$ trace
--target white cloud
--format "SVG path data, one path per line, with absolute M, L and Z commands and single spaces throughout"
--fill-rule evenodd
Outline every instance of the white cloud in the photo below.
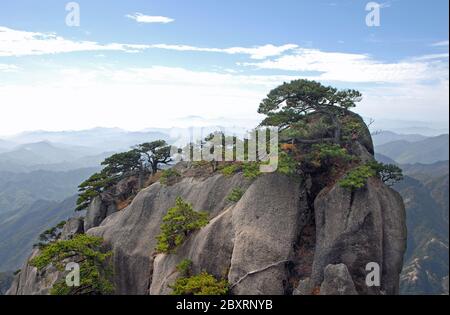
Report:
M 0 134 L 14 133 L 25 130 L 42 129 L 59 130 L 92 128 L 97 126 L 118 127 L 130 130 L 138 130 L 150 127 L 172 127 L 181 122 L 176 119 L 188 116 L 202 116 L 208 121 L 216 123 L 215 118 L 220 117 L 229 124 L 260 120 L 262 117 L 256 113 L 259 103 L 271 89 L 284 82 L 299 78 L 298 76 L 278 75 L 247 75 L 224 72 L 194 71 L 183 68 L 153 66 L 144 68 L 70 68 L 34 74 L 33 84 L 0 84 L 0 98 L 4 104 L 9 104 L 4 109 L 0 118 Z M 430 85 L 411 82 L 400 85 L 383 85 L 361 88 L 364 98 L 357 111 L 368 117 L 410 120 L 440 119 L 448 113 L 448 80 L 435 85 Z M 241 127 L 249 128 L 248 124 Z
M 134 20 L 139 23 L 161 23 L 165 24 L 170 23 L 176 21 L 173 19 L 168 17 L 162 16 L 155 16 L 145 15 L 141 13 L 137 12 L 138 13 L 130 14 L 126 15 L 126 17 Z
M 445 41 L 440 41 L 432 44 L 432 46 L 437 47 L 443 47 L 447 46 L 448 48 L 449 44 L 449 40 L 443 40 Z
M 220 48 L 183 45 L 155 44 L 142 45 L 114 43 L 102 44 L 91 41 L 76 41 L 67 39 L 52 33 L 25 32 L 0 26 L 0 57 L 51 54 L 81 51 L 96 51 L 97 57 L 105 51 L 141 52 L 150 49 L 245 55 L 254 61 L 242 64 L 262 69 L 297 71 L 288 75 L 245 75 L 246 67 L 216 71 L 194 71 L 184 68 L 157 66 L 141 68 L 69 68 L 49 67 L 42 71 L 33 72 L 33 83 L 28 82 L 24 71 L 23 83 L 0 82 L 0 98 L 5 107 L 0 118 L 0 134 L 33 129 L 80 129 L 98 126 L 115 127 L 136 130 L 151 127 L 171 127 L 178 117 L 197 115 L 207 118 L 221 117 L 225 120 L 254 120 L 260 117 L 256 112 L 259 102 L 272 88 L 284 82 L 302 77 L 323 81 L 345 82 L 350 87 L 355 83 L 372 83 L 362 88 L 364 99 L 358 111 L 367 116 L 409 119 L 424 119 L 439 118 L 448 113 L 448 53 L 431 54 L 398 61 L 383 62 L 367 54 L 332 52 L 302 48 L 294 44 Z M 0 63 L 0 71 L 16 71 L 18 66 Z
M 412 59 L 412 60 L 421 61 L 433 60 L 440 59 L 448 59 L 449 57 L 449 53 L 443 53 L 439 54 L 430 54 L 417 57 L 413 58 Z
M 1 64 L 0 62 L 0 72 L 17 72 L 19 69 L 19 67 L 15 65 L 11 64 Z
M 31 84 L 0 84 L 0 98 L 4 104 L 9 104 L 3 110 L 0 116 L 0 134 L 10 134 L 25 130 L 45 129 L 53 130 L 83 129 L 97 126 L 120 127 L 129 130 L 138 130 L 150 127 L 170 127 L 178 124 L 177 118 L 189 116 L 201 116 L 208 120 L 221 116 L 230 124 L 234 121 L 260 120 L 257 110 L 260 101 L 270 89 L 286 81 L 294 79 L 288 76 L 259 76 L 237 75 L 226 73 L 193 71 L 181 68 L 163 67 L 149 67 L 147 68 L 113 69 L 91 68 L 87 69 L 71 68 L 43 73 L 36 73 Z
M 240 54 L 249 55 L 251 59 L 255 59 L 259 60 L 274 56 L 278 56 L 282 54 L 287 51 L 297 48 L 298 46 L 294 44 L 288 44 L 280 46 L 276 46 L 269 44 L 261 46 L 249 47 L 214 48 L 200 47 L 185 45 L 156 44 L 148 46 L 150 48 L 154 48 L 170 50 L 179 51 L 204 52 L 222 53 L 234 55 L 235 54 Z
M 288 55 L 284 55 L 275 59 L 252 63 L 244 63 L 243 65 L 256 67 L 262 69 L 285 70 L 303 72 L 309 72 L 308 77 L 312 79 L 327 81 L 356 82 L 391 83 L 402 83 L 410 81 L 434 79 L 438 77 L 448 77 L 448 64 L 424 62 L 426 60 L 444 56 L 442 55 L 428 56 L 421 60 L 405 60 L 397 62 L 388 63 L 379 61 L 365 54 L 360 54 L 333 52 L 326 52 L 315 49 L 308 49 L 300 48 L 295 50 L 293 54 Z
M 373 117 L 377 119 L 388 119 L 409 120 L 426 121 L 430 122 L 430 128 L 433 128 L 432 121 L 443 121 L 448 120 L 449 114 L 449 80 L 443 80 L 437 84 L 421 84 L 415 83 L 396 86 L 379 86 L 364 89 L 364 98 L 361 104 L 357 107 L 357 111 L 368 117 Z
M 210 52 L 229 54 L 238 54 L 249 55 L 251 59 L 255 59 L 259 60 L 274 56 L 278 56 L 287 51 L 297 48 L 299 46 L 292 44 L 277 46 L 269 44 L 261 46 L 249 47 L 214 48 L 200 47 L 185 45 L 153 44 L 144 45 L 142 44 L 126 44 L 114 43 L 102 44 L 92 41 L 75 41 L 64 38 L 53 33 L 44 33 L 15 30 L 5 27 L 0 27 L 0 56 L 15 56 L 38 55 L 63 53 L 85 51 L 121 51 L 131 53 L 141 52 L 147 49 L 161 49 L 179 51 Z
M 133 52 L 147 48 L 146 46 L 140 45 L 132 45 L 113 43 L 104 45 L 91 41 L 75 41 L 66 39 L 53 33 L 44 33 L 15 30 L 5 27 L 0 27 L 0 57 L 5 56 L 14 56 L 37 55 L 52 54 L 85 51 L 99 51 L 103 50 Z

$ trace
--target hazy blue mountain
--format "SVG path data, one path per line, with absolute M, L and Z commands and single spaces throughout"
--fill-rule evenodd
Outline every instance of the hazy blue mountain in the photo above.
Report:
M 375 146 L 379 146 L 390 142 L 396 141 L 400 141 L 402 140 L 410 142 L 415 142 L 423 140 L 424 140 L 428 137 L 418 134 L 400 134 L 390 131 L 382 131 L 373 135 L 372 138 Z
M 10 212 L 16 209 L 22 208 L 30 205 L 37 200 L 43 200 L 60 201 L 76 193 L 78 185 L 93 173 L 99 168 L 86 168 L 64 172 L 38 171 L 27 173 L 22 173 L 0 172 L 0 213 Z
M 14 277 L 14 276 L 13 272 L 0 272 L 0 295 L 4 295 L 6 292 L 10 287 L 13 281 Z
M 371 126 L 371 130 L 386 130 L 400 134 L 417 134 L 429 137 L 431 137 L 449 133 L 449 125 L 448 120 L 446 120 L 444 116 L 442 121 L 413 121 L 393 119 L 377 119 Z M 369 119 L 367 118 L 364 120 L 369 121 Z
M 61 202 L 42 200 L 38 200 L 29 205 L 23 207 L 16 210 L 12 213 L 0 213 L 0 271 L 10 270 L 14 270 L 18 269 L 30 252 L 34 243 L 36 243 L 38 236 L 45 230 L 74 215 L 74 210 L 77 196 L 73 196 Z
M 15 143 L 0 139 L 0 153 L 9 151 L 10 150 L 16 146 L 16 144 Z
M 406 178 L 393 187 L 403 196 L 407 214 L 408 244 L 401 280 L 401 294 L 448 294 L 448 284 L 449 266 L 448 262 L 449 228 L 449 161 L 441 161 L 430 164 L 423 164 L 419 163 L 400 165 Z M 392 159 L 381 154 L 376 154 L 376 159 L 384 163 L 399 164 Z
M 71 161 L 54 163 L 49 164 L 23 165 L 15 164 L 14 161 L 4 162 L 6 163 L 0 163 L 0 171 L 8 170 L 8 171 L 16 173 L 24 173 L 41 170 L 46 171 L 69 171 L 84 168 L 98 168 L 105 159 L 110 156 L 117 152 L 106 152 L 93 156 L 87 156 L 76 159 Z
M 449 173 L 449 161 L 441 161 L 431 164 L 424 164 L 420 163 L 410 164 L 405 164 L 401 165 L 403 172 L 408 175 L 425 183 L 430 180 L 433 180 L 446 175 Z
M 435 137 L 427 138 L 424 140 L 413 142 L 409 142 L 405 140 L 401 140 L 388 143 L 375 147 L 376 152 L 386 156 L 401 164 L 408 164 L 419 163 L 430 164 L 439 161 L 444 161 L 449 160 L 449 135 L 447 134 Z
M 47 141 L 38 142 L 20 145 L 11 150 L 0 154 L 0 171 L 19 172 L 28 172 L 38 170 L 61 171 L 65 171 L 82 168 L 93 167 L 98 167 L 104 159 L 114 153 L 113 151 L 105 152 L 87 147 L 63 144 L 51 143 Z
M 399 163 L 398 163 L 392 159 L 384 155 L 379 153 L 375 153 L 375 159 L 380 162 L 386 164 L 392 164 L 399 165 Z
M 419 181 L 406 176 L 404 181 L 395 187 L 403 196 L 407 212 L 408 240 L 408 246 L 406 254 L 404 267 L 401 278 L 401 292 L 404 294 L 443 294 L 448 286 L 445 285 L 448 280 L 449 269 L 448 260 L 448 237 L 449 229 L 448 222 L 444 221 L 443 214 L 445 212 L 433 197 L 431 191 L 423 184 Z
M 133 132 L 127 131 L 117 128 L 94 128 L 94 129 L 75 131 L 63 131 L 59 132 L 39 131 L 25 132 L 12 137 L 9 140 L 19 143 L 28 143 L 44 141 L 48 141 L 54 143 L 83 146 L 94 148 L 100 152 L 107 151 L 125 150 L 132 146 L 143 142 L 147 142 L 159 139 L 168 140 L 170 137 L 166 133 L 155 131 Z
M 425 182 L 425 186 L 430 190 L 431 195 L 436 202 L 442 209 L 442 217 L 446 222 L 448 227 L 449 221 L 449 178 L 448 167 L 447 169 L 447 173 L 443 175 L 430 179 Z

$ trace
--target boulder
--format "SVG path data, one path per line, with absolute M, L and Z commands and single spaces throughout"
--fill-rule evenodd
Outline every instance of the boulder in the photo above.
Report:
M 156 237 L 160 232 L 160 227 L 162 219 L 169 209 L 174 206 L 177 197 L 181 197 L 188 202 L 192 203 L 194 209 L 198 211 L 205 211 L 210 214 L 210 218 L 215 218 L 231 205 L 227 198 L 233 188 L 240 187 L 244 190 L 251 184 L 240 173 L 229 177 L 219 174 L 205 178 L 186 178 L 172 186 L 164 186 L 158 182 L 141 191 L 127 208 L 110 216 L 99 226 L 89 230 L 88 234 L 103 237 L 106 243 L 113 251 L 113 261 L 115 272 L 115 286 L 118 294 L 149 294 L 152 276 L 166 278 L 167 273 L 157 276 L 153 269 L 153 263 L 156 244 Z M 207 253 L 203 254 L 198 251 L 190 256 L 179 258 L 183 259 L 200 255 L 199 259 L 205 264 L 214 256 Z M 159 266 L 168 265 L 163 268 L 172 272 L 179 260 L 174 259 L 173 263 L 167 262 L 160 257 L 162 261 Z M 215 231 L 210 229 L 206 239 L 211 241 Z M 152 291 L 164 290 L 160 284 L 152 287 Z M 213 246 L 203 243 L 204 248 Z
M 352 276 L 357 291 L 361 294 L 380 294 L 384 292 L 388 294 L 397 294 L 399 289 L 399 277 L 403 264 L 403 257 L 406 247 L 406 227 L 405 210 L 401 196 L 396 192 L 385 185 L 378 178 L 370 178 L 364 188 L 353 191 L 343 188 L 336 184 L 332 187 L 324 189 L 315 200 L 316 246 L 314 258 L 312 277 L 315 286 L 320 285 L 324 280 L 324 269 L 330 264 L 345 264 Z M 365 280 L 367 272 L 366 265 L 371 262 L 376 262 L 381 268 L 381 287 L 367 287 Z
M 62 275 L 51 265 L 39 271 L 36 267 L 29 265 L 29 261 L 35 257 L 39 254 L 39 249 L 34 249 L 31 255 L 23 265 L 20 272 L 16 276 L 10 289 L 6 293 L 6 295 L 48 295 L 51 289 L 55 283 L 59 280 Z
M 232 294 L 268 294 L 281 295 L 287 292 L 289 279 L 288 262 L 292 259 L 300 222 L 300 203 L 299 192 L 300 184 L 293 179 L 276 173 L 264 175 L 257 179 L 249 188 L 233 211 L 233 225 L 235 232 L 233 253 L 231 259 L 230 270 L 228 278 L 233 287 Z
M 83 218 L 75 217 L 70 219 L 69 219 L 62 229 L 60 238 L 63 240 L 67 240 L 72 238 L 75 235 L 84 233 L 84 222 Z
M 321 285 L 320 290 L 320 295 L 356 295 L 358 294 L 356 290 L 351 276 L 349 272 L 347 267 L 343 264 L 338 264 L 336 265 L 329 265 L 325 267 L 324 272 L 324 280 Z
M 89 206 L 86 213 L 84 224 L 84 230 L 86 231 L 101 224 L 102 221 L 106 218 L 107 214 L 107 206 L 103 201 L 101 196 L 96 196 L 92 201 Z
M 310 278 L 305 278 L 307 279 L 300 280 L 298 285 L 296 289 L 294 289 L 293 294 L 294 295 L 312 295 L 312 294 L 314 290 L 313 284 Z

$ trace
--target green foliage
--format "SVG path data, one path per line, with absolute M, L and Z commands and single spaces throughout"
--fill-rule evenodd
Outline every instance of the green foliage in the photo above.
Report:
M 221 166 L 220 170 L 222 174 L 226 176 L 230 176 L 242 171 L 244 175 L 245 178 L 250 179 L 254 179 L 260 175 L 260 163 L 258 162 L 246 162 L 242 163 L 235 163 L 223 166 Z
M 226 165 L 221 167 L 220 170 L 223 175 L 227 176 L 231 176 L 241 171 L 242 169 L 242 164 L 238 163 L 234 163 L 232 164 Z
M 119 178 L 125 176 L 130 173 L 139 170 L 141 165 L 140 159 L 141 157 L 139 151 L 134 149 L 129 151 L 115 154 L 111 156 L 106 159 L 100 164 L 104 166 L 103 172 L 107 176 L 111 178 Z
M 353 157 L 348 153 L 346 149 L 337 144 L 321 143 L 312 145 L 311 150 L 304 158 L 305 162 L 312 166 L 316 168 L 326 167 L 327 168 L 335 166 L 339 164 L 345 164 L 353 160 Z
M 261 174 L 260 169 L 260 163 L 256 162 L 246 162 L 248 163 L 244 163 L 242 166 L 243 173 L 245 178 L 250 179 L 254 179 L 260 175 Z
M 361 122 L 356 119 L 355 118 L 350 116 L 347 116 L 343 119 L 342 124 L 342 136 L 343 140 L 347 141 L 351 141 L 355 138 L 359 138 L 362 134 L 364 129 L 364 127 Z
M 176 270 L 184 277 L 189 277 L 191 273 L 191 270 L 193 262 L 191 260 L 187 259 L 183 259 L 176 267 Z
M 42 233 L 39 236 L 39 240 L 38 244 L 33 245 L 35 246 L 42 247 L 50 243 L 55 241 L 60 237 L 62 229 L 66 223 L 66 221 L 62 221 L 55 226 L 46 230 Z
M 97 196 L 106 189 L 115 183 L 115 180 L 102 171 L 103 172 L 96 173 L 79 185 L 78 189 L 79 195 L 77 201 L 77 206 L 76 211 L 80 211 L 86 209 L 95 197 Z
M 373 177 L 377 175 L 375 170 L 369 164 L 365 164 L 357 167 L 353 169 L 345 175 L 345 177 L 339 181 L 340 186 L 344 188 L 352 190 L 356 190 L 364 187 L 367 182 L 367 178 Z
M 347 150 L 339 145 L 335 144 L 321 143 L 323 144 L 316 144 L 312 147 L 314 152 L 318 158 L 318 159 L 322 161 L 327 160 L 340 160 L 349 161 L 353 158 L 351 156 L 347 151 Z
M 113 254 L 110 252 L 103 252 L 101 246 L 104 241 L 100 238 L 84 234 L 80 234 L 69 240 L 59 240 L 42 248 L 39 255 L 30 260 L 30 265 L 35 267 L 41 270 L 51 264 L 56 267 L 59 271 L 63 272 L 67 261 L 71 259 L 80 264 L 80 287 L 70 287 L 66 286 L 65 281 L 57 282 L 52 289 L 51 294 L 59 295 L 108 294 L 113 293 L 114 289 L 108 278 L 112 275 L 110 269 L 107 265 L 107 259 Z
M 374 161 L 369 163 L 369 164 L 376 173 L 377 175 L 386 185 L 391 186 L 395 185 L 398 182 L 403 180 L 403 173 L 401 168 L 395 165 L 391 164 L 385 164 Z
M 244 192 L 241 188 L 237 187 L 238 188 L 233 188 L 231 192 L 227 197 L 227 201 L 228 200 L 232 202 L 238 202 L 241 198 L 243 196 Z
M 21 274 L 21 269 L 16 270 L 13 274 L 15 276 L 19 274 L 20 272 Z
M 261 103 L 259 107 L 258 112 L 267 116 L 260 125 L 278 126 L 282 128 L 290 125 L 299 121 L 312 112 L 317 111 L 334 110 L 340 108 L 345 110 L 355 106 L 355 103 L 361 101 L 361 93 L 355 90 L 343 90 L 339 91 L 335 88 L 328 86 L 324 86 L 319 82 L 301 79 L 292 81 L 289 83 L 285 83 L 271 91 Z
M 368 178 L 377 176 L 381 180 L 387 185 L 391 186 L 400 181 L 403 180 L 403 176 L 402 171 L 398 166 L 390 164 L 385 164 L 374 161 L 371 161 L 350 171 L 343 179 L 339 182 L 342 187 L 354 190 L 364 187 L 366 183 Z
M 186 202 L 181 197 L 177 197 L 175 207 L 171 208 L 163 219 L 163 223 L 161 227 L 161 232 L 157 237 L 158 243 L 156 248 L 157 252 L 170 252 L 176 249 L 180 245 L 181 245 L 190 233 L 195 230 L 199 229 L 208 224 L 208 214 L 203 212 L 198 212 L 192 209 L 192 205 Z
M 333 129 L 329 122 L 329 118 L 324 116 L 320 117 L 306 117 L 300 121 L 294 122 L 290 124 L 289 128 L 285 129 L 280 132 L 280 137 L 288 139 L 320 139 L 327 138 Z
M 225 280 L 218 280 L 213 276 L 205 272 L 201 273 L 201 274 L 190 277 L 183 277 L 176 280 L 175 284 L 169 287 L 173 290 L 173 295 L 226 295 L 229 290 L 229 283 Z
M 143 143 L 137 146 L 135 150 L 141 155 L 142 166 L 148 169 L 154 173 L 158 171 L 160 164 L 167 164 L 172 161 L 171 156 L 171 147 L 163 140 L 158 140 L 151 142 Z
M 297 174 L 297 166 L 298 162 L 290 155 L 284 151 L 280 151 L 278 157 L 278 166 L 277 171 L 282 174 L 284 174 L 289 176 L 293 176 Z
M 169 169 L 162 171 L 160 179 L 160 183 L 163 185 L 170 185 L 175 182 L 175 181 L 181 177 L 181 174 L 180 174 L 175 170 L 171 168 L 172 169 Z
M 79 194 L 76 211 L 80 211 L 86 209 L 95 197 L 99 195 L 107 189 L 118 183 L 122 179 L 135 173 L 140 172 L 147 168 L 151 169 L 154 174 L 158 170 L 158 165 L 162 163 L 166 164 L 170 162 L 170 148 L 163 139 L 149 143 L 144 143 L 129 151 L 115 154 L 107 158 L 101 163 L 104 167 L 101 172 L 96 173 L 79 185 Z

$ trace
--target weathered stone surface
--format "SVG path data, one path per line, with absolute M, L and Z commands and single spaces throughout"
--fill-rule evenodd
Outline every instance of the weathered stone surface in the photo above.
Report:
M 244 189 L 249 185 L 240 173 L 231 177 L 226 177 L 222 175 L 217 175 L 202 179 L 186 178 L 172 186 L 166 186 L 156 183 L 141 191 L 135 198 L 129 207 L 108 217 L 101 226 L 88 230 L 89 234 L 103 237 L 108 245 L 112 248 L 114 255 L 113 261 L 115 270 L 115 278 L 117 293 L 122 294 L 148 294 L 150 287 L 153 270 L 153 256 L 156 245 L 156 237 L 160 232 L 160 227 L 162 220 L 168 209 L 174 206 L 176 197 L 180 197 L 193 204 L 194 209 L 208 212 L 213 219 L 231 205 L 227 198 L 233 188 L 240 187 Z M 198 255 L 205 255 L 209 260 L 213 255 L 198 252 Z M 167 269 L 173 268 L 177 263 L 169 263 Z M 212 231 L 210 236 L 215 235 Z M 205 262 L 207 258 L 202 258 Z
M 89 206 L 86 213 L 84 224 L 84 230 L 86 231 L 101 224 L 102 221 L 106 218 L 107 210 L 107 206 L 103 202 L 101 196 L 96 196 L 92 201 Z
M 67 240 L 70 239 L 75 235 L 84 233 L 84 220 L 81 218 L 76 217 L 68 220 L 66 224 L 64 226 L 61 232 L 61 237 L 59 237 L 63 240 Z
M 86 214 L 84 226 L 84 230 L 87 231 L 92 228 L 100 225 L 104 219 L 118 211 L 116 203 L 118 201 L 123 201 L 137 193 L 138 187 L 140 183 L 138 176 L 131 176 L 121 180 L 111 188 L 100 195 L 95 197 L 94 198 L 88 208 Z
M 347 266 L 359 294 L 379 294 L 383 292 L 394 294 L 398 293 L 399 276 L 403 263 L 403 257 L 406 246 L 406 238 L 405 211 L 402 199 L 398 193 L 384 185 L 381 181 L 375 178 L 370 178 L 365 188 L 352 192 L 341 187 L 337 184 L 330 189 L 326 189 L 320 193 L 315 202 L 316 229 L 317 239 L 312 278 L 315 285 L 320 285 L 324 278 L 324 270 L 327 265 L 343 263 Z M 369 262 L 375 262 L 379 264 L 381 269 L 381 288 L 367 287 L 365 283 L 366 272 L 365 267 Z
M 6 295 L 45 295 L 49 294 L 50 290 L 54 284 L 58 281 L 61 276 L 59 272 L 54 267 L 50 266 L 40 271 L 35 267 L 29 265 L 28 262 L 33 258 L 39 253 L 39 249 L 34 249 L 32 253 L 28 259 L 21 268 L 21 272 L 16 276 L 12 285 L 10 289 L 6 293 Z
M 399 279 L 406 243 L 405 213 L 402 198 L 376 178 L 369 179 L 366 187 L 352 192 L 334 184 L 322 190 L 315 199 L 313 210 L 311 193 L 313 181 L 305 179 L 298 181 L 278 173 L 264 174 L 252 181 L 245 180 L 243 174 L 229 175 L 197 173 L 187 176 L 193 168 L 181 162 L 177 167 L 183 175 L 179 182 L 166 187 L 157 182 L 139 192 L 130 205 L 118 212 L 107 213 L 113 199 L 95 199 L 89 208 L 84 227 L 88 234 L 102 237 L 113 253 L 114 282 L 117 294 L 171 294 L 170 286 L 179 275 L 175 268 L 184 258 L 193 261 L 193 275 L 205 271 L 219 278 L 225 278 L 229 281 L 232 294 L 283 294 L 290 293 L 302 295 L 317 294 L 321 287 L 321 294 L 397 294 Z M 155 249 L 163 218 L 169 208 L 173 207 L 178 196 L 192 204 L 195 210 L 209 212 L 211 222 L 203 228 L 192 233 L 174 253 L 156 255 Z M 22 272 L 17 278 L 9 294 L 45 293 L 58 276 L 57 272 L 40 273 L 26 264 Z M 381 268 L 381 288 L 365 286 L 366 268 L 368 262 L 377 262 Z M 239 186 L 245 193 L 238 202 L 232 203 L 227 198 L 231 191 Z M 370 158 L 370 142 L 357 147 L 361 152 L 360 156 Z M 80 228 L 79 223 L 67 227 L 67 235 Z M 311 237 L 306 239 L 304 234 L 306 227 Z M 292 285 L 299 283 L 294 291 Z
M 293 291 L 293 295 L 312 295 L 314 289 L 313 284 L 310 278 L 305 278 L 307 279 L 300 280 L 298 285 L 296 289 Z
M 356 290 L 351 276 L 347 268 L 344 264 L 339 264 L 337 265 L 329 265 L 325 267 L 324 272 L 324 280 L 320 288 L 320 295 L 356 295 L 358 294 Z
M 232 284 L 242 281 L 232 289 L 232 294 L 285 294 L 288 283 L 287 261 L 291 259 L 298 232 L 298 228 L 300 216 L 299 211 L 299 183 L 285 176 L 275 173 L 262 176 L 256 180 L 233 210 L 233 224 L 235 232 L 234 247 L 228 281 Z M 254 271 L 259 271 L 243 279 L 245 275 Z
M 154 263 L 153 275 L 150 290 L 150 294 L 170 294 L 171 292 L 169 285 L 173 284 L 178 276 L 178 272 L 176 272 L 176 266 L 184 259 L 188 259 L 192 261 L 192 273 L 197 274 L 206 270 L 211 274 L 218 278 L 227 278 L 234 244 L 233 245 L 234 232 L 231 225 L 233 210 L 233 206 L 222 213 L 210 221 L 210 224 L 194 234 L 173 254 L 168 255 L 162 254 L 156 256 Z
M 369 129 L 361 116 L 353 112 L 349 111 L 347 111 L 347 115 L 351 117 L 361 125 L 361 128 L 358 133 L 357 141 L 353 142 L 356 143 L 361 144 L 373 157 L 374 153 L 374 149 L 373 140 Z

